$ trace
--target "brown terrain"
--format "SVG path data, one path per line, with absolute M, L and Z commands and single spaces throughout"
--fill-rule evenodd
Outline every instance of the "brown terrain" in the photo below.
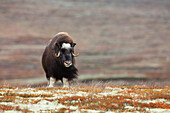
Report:
M 76 48 L 76 52 L 80 52 L 80 56 L 76 58 L 77 60 L 76 64 L 79 70 L 80 78 L 86 77 L 89 79 L 94 79 L 96 78 L 101 79 L 105 78 L 109 79 L 113 78 L 115 79 L 122 78 L 126 79 L 130 78 L 149 79 L 167 81 L 165 85 L 170 85 L 167 80 L 170 80 L 170 1 L 168 0 L 92 0 L 19 0 L 1 0 L 0 3 L 0 81 L 16 79 L 17 78 L 35 78 L 39 77 L 46 78 L 41 65 L 41 57 L 44 49 L 49 40 L 57 33 L 62 31 L 67 32 L 72 36 L 73 40 L 77 43 Z

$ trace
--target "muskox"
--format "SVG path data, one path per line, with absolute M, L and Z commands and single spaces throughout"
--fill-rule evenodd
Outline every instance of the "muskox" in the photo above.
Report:
M 78 56 L 80 54 L 75 54 L 74 52 L 74 48 L 76 44 L 77 43 L 74 43 L 70 36 L 69 37 L 68 33 L 63 32 L 59 32 L 53 39 L 51 39 L 46 47 L 42 57 L 42 65 L 44 70 L 46 74 L 46 77 L 48 81 L 48 87 L 53 87 L 55 82 L 60 79 L 63 84 L 63 87 L 67 87 L 69 86 L 69 82 L 78 76 L 77 72 L 78 72 L 77 68 L 75 66 L 75 61 L 74 57 Z

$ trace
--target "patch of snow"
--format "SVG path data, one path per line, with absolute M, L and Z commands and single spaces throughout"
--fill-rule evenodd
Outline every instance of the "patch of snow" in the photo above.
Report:
M 88 94 L 88 93 L 80 91 L 75 93 L 70 93 L 58 95 L 59 94 L 54 94 L 54 97 L 61 98 L 68 97 L 79 96 L 83 97 L 81 96 L 87 96 Z
M 101 113 L 103 111 L 99 110 L 93 110 L 81 109 L 81 111 L 91 113 Z
M 104 113 L 116 113 L 118 112 L 108 111 L 106 112 Z
M 39 91 L 34 92 L 30 90 L 22 92 L 16 92 L 16 94 L 33 94 L 37 95 L 44 94 L 51 94 L 52 96 L 52 93 L 44 91 L 39 90 Z
M 145 103 L 149 104 L 150 103 L 162 102 L 166 102 L 168 100 L 164 99 L 157 99 L 153 100 L 137 100 L 138 102 Z
M 36 104 L 38 105 L 53 105 L 53 103 L 46 100 L 41 100 L 41 101 Z
M 112 90 L 114 88 L 110 87 L 105 87 L 105 89 L 111 89 Z
M 9 91 L 13 91 L 14 89 L 5 88 L 1 88 L 1 90 Z
M 32 111 L 35 112 L 39 112 L 40 110 L 44 111 L 42 110 L 50 110 L 58 108 L 57 109 L 63 108 L 67 108 L 67 107 L 63 105 L 58 103 L 59 102 L 52 101 L 54 102 L 50 102 L 45 100 L 42 100 L 36 104 L 17 104 L 22 108 L 27 108 Z
M 168 104 L 170 104 L 170 102 L 165 102 Z
M 20 111 L 8 110 L 9 111 L 4 111 L 4 113 L 22 113 L 22 111 Z
M 118 90 L 113 89 L 111 92 L 107 92 L 99 93 L 97 94 L 105 96 L 112 95 L 110 96 L 117 95 L 125 95 L 121 93 L 118 94 L 119 91 L 123 90 L 121 88 Z M 122 90 L 120 90 L 120 89 L 121 89 Z
M 0 102 L 1 105 L 16 105 L 12 102 Z
M 170 109 L 163 109 L 155 108 L 149 109 L 147 108 L 146 110 L 152 113 L 170 113 Z
M 58 90 L 55 92 L 66 92 L 66 93 L 71 91 L 65 90 Z
M 159 92 L 163 90 L 161 89 L 153 89 L 153 91 L 159 91 Z
M 130 96 L 135 97 L 139 96 L 139 95 L 134 93 L 130 93 Z
M 134 109 L 134 107 L 132 106 L 126 106 L 123 108 L 128 109 Z
M 37 100 L 42 99 L 42 97 L 33 97 L 28 99 L 32 100 L 30 99 Z M 20 96 L 20 98 L 21 98 L 21 97 Z

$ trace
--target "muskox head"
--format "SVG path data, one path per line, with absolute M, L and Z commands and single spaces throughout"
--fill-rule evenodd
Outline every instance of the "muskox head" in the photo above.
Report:
M 74 63 L 74 57 L 76 57 L 80 54 L 75 54 L 74 52 L 74 48 L 76 44 L 77 43 L 63 43 L 61 44 L 57 43 L 55 48 L 56 54 L 55 52 L 55 57 L 60 59 L 61 63 L 66 67 L 69 67 L 73 65 Z

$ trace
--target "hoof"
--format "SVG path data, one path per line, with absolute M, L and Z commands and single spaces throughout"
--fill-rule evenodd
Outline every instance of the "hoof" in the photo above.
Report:
M 67 85 L 63 85 L 63 88 L 69 88 L 69 86 Z
M 47 87 L 47 88 L 51 88 L 55 86 L 50 85 L 48 86 Z

